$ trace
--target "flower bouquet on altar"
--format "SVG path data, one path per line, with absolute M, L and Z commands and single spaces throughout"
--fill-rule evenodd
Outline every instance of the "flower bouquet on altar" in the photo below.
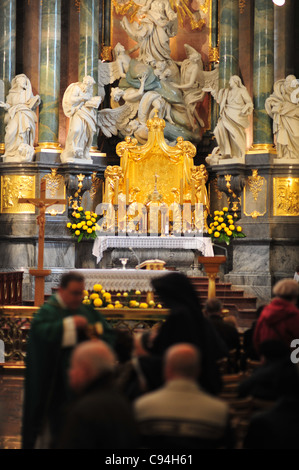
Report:
M 92 305 L 96 308 L 120 309 L 123 308 L 141 308 L 139 309 L 156 308 L 161 309 L 162 307 L 161 303 L 156 303 L 152 300 L 147 303 L 142 301 L 142 295 L 139 290 L 127 292 L 120 293 L 120 292 L 116 294 L 117 299 L 113 303 L 111 293 L 107 292 L 100 284 L 95 284 L 92 291 L 84 290 L 84 295 L 83 304 L 88 305 Z
M 224 207 L 222 211 L 215 210 L 213 220 L 209 225 L 209 229 L 208 232 L 213 242 L 217 241 L 221 242 L 225 241 L 228 246 L 233 238 L 245 238 L 246 236 L 242 231 L 242 226 L 236 226 L 237 215 L 232 216 L 232 215 L 228 213 L 228 208 Z
M 99 227 L 98 228 L 97 223 L 99 216 L 93 212 L 87 211 L 84 212 L 84 208 L 80 207 L 73 212 L 70 218 L 70 222 L 67 223 L 67 227 L 71 233 L 72 237 L 78 237 L 78 242 L 80 242 L 83 238 L 88 239 L 97 239 L 96 231 Z

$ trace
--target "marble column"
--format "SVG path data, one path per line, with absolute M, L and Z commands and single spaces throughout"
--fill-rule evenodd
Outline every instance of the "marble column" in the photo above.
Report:
M 97 95 L 98 87 L 98 65 L 99 43 L 99 0 L 81 0 L 80 5 L 80 27 L 79 50 L 79 66 L 78 73 L 79 81 L 82 81 L 83 77 L 88 75 L 93 77 L 96 83 L 94 86 L 94 95 Z M 94 135 L 91 151 L 97 151 L 97 135 Z
M 16 0 L 0 0 L 0 100 L 4 99 L 4 102 L 10 88 L 11 79 L 15 76 L 16 56 Z M 4 118 L 5 112 L 1 107 L 0 109 L 0 153 L 4 153 L 4 143 L 5 131 Z
M 220 52 L 219 79 L 219 88 L 223 88 L 227 86 L 229 80 L 232 75 L 239 75 L 239 2 L 235 0 L 221 0 L 220 5 Z
M 212 65 L 212 68 L 214 68 L 216 63 L 219 61 L 219 46 L 218 48 L 219 41 L 218 18 L 218 0 L 212 0 L 212 16 L 211 21 L 212 19 L 211 30 L 211 46 L 210 55 L 211 53 L 210 61 Z M 211 98 L 211 131 L 216 127 L 218 116 L 218 108 L 217 104 L 214 99 Z
M 80 33 L 79 56 L 79 67 L 78 74 L 80 82 L 86 75 L 92 76 L 97 83 L 98 81 L 98 62 L 99 40 L 99 0 L 81 0 L 80 5 Z
M 40 94 L 42 102 L 39 115 L 39 148 L 46 149 L 60 149 L 60 144 L 58 143 L 59 121 L 60 62 L 61 48 L 61 0 L 43 0 L 42 4 L 41 33 L 40 75 Z
M 265 101 L 272 91 L 274 79 L 274 6 L 272 0 L 255 0 L 254 17 L 254 56 L 253 79 L 253 94 L 254 108 L 253 131 L 253 149 L 269 151 L 273 143 L 272 125 L 271 120 L 265 110 Z

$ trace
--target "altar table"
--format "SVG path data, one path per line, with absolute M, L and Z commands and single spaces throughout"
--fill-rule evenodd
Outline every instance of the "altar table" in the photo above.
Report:
M 172 250 L 176 249 L 195 250 L 201 252 L 203 256 L 214 256 L 212 243 L 210 237 L 179 237 L 167 236 L 163 237 L 153 236 L 136 236 L 132 237 L 128 236 L 106 236 L 102 237 L 98 237 L 95 241 L 93 247 L 93 255 L 97 257 L 97 262 L 99 263 L 103 256 L 104 251 L 111 248 L 153 249 L 167 249 Z

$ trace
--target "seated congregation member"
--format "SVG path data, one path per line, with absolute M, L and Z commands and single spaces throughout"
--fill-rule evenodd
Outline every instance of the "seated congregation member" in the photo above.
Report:
M 135 401 L 135 413 L 142 439 L 142 444 L 147 448 L 165 448 L 170 449 L 203 448 L 231 447 L 233 443 L 229 422 L 229 412 L 228 405 L 222 401 L 206 393 L 197 383 L 197 378 L 200 373 L 200 352 L 194 345 L 181 343 L 171 347 L 166 351 L 164 361 L 164 374 L 165 384 L 162 388 L 141 397 Z
M 211 322 L 215 328 L 219 335 L 223 340 L 229 350 L 237 349 L 237 352 L 240 348 L 240 343 L 239 334 L 237 328 L 231 323 L 224 320 L 222 312 L 222 302 L 216 298 L 212 298 L 207 301 L 204 308 L 204 312 Z
M 189 343 L 198 347 L 201 351 L 202 361 L 200 383 L 205 390 L 210 393 L 215 394 L 219 393 L 222 386 L 221 379 L 217 364 L 217 360 L 228 355 L 228 350 L 225 344 L 209 321 L 203 314 L 197 294 L 188 278 L 183 273 L 173 273 L 151 280 L 156 293 L 165 306 L 170 309 L 170 313 L 166 320 L 162 325 L 154 340 L 151 349 L 151 354 L 162 357 L 167 348 L 177 343 Z
M 280 396 L 281 387 L 278 379 L 290 360 L 290 350 L 283 342 L 275 340 L 269 340 L 263 342 L 260 346 L 260 357 L 262 364 L 251 373 L 251 375 L 241 382 L 238 389 L 239 397 L 253 396 L 253 397 L 269 401 L 276 401 Z
M 276 450 L 295 449 L 299 450 L 299 441 L 298 437 L 299 421 L 299 371 L 298 364 L 293 364 L 289 359 L 277 375 L 278 382 L 280 386 L 279 394 L 280 398 L 273 407 L 265 411 L 254 414 L 249 425 L 247 435 L 244 442 L 244 448 L 249 449 L 271 449 Z
M 117 369 L 117 373 L 116 382 L 119 389 L 131 402 L 145 393 L 159 388 L 163 384 L 162 367 L 162 357 L 150 355 L 147 344 L 151 331 L 147 331 L 147 332 L 134 335 L 134 346 L 132 350 L 130 360 Z
M 117 358 L 109 346 L 101 340 L 93 340 L 84 342 L 77 346 L 72 354 L 69 375 L 70 385 L 77 397 L 69 408 L 59 443 L 57 448 L 66 449 L 131 449 L 138 446 L 138 433 L 132 409 L 129 403 L 117 389 L 114 382 L 114 374 Z
M 256 312 L 256 320 L 253 321 L 251 327 L 244 332 L 243 337 L 243 345 L 244 355 L 243 359 L 245 362 L 247 358 L 251 360 L 258 361 L 259 359 L 259 355 L 255 349 L 254 347 L 253 340 L 254 333 L 257 322 L 265 306 L 266 305 L 263 305 L 259 306 Z
M 98 330 L 102 330 L 102 338 L 109 343 L 113 343 L 113 332 L 101 314 L 94 310 L 92 306 L 82 304 L 84 287 L 84 277 L 74 272 L 70 272 L 62 276 L 57 294 L 53 295 L 39 310 L 32 321 L 27 344 L 25 385 L 22 431 L 23 448 L 27 449 L 37 447 L 50 447 L 54 445 L 55 436 L 59 433 L 64 405 L 68 402 L 70 395 L 67 377 L 70 355 L 74 346 L 80 341 L 88 339 L 88 331 L 89 325 L 98 324 Z M 43 435 L 43 442 L 40 440 Z
M 266 306 L 264 308 L 255 328 L 254 337 L 254 345 L 257 352 L 260 353 L 260 346 L 264 341 L 274 339 L 284 342 L 289 348 L 293 339 L 299 338 L 299 311 L 296 305 L 299 294 L 299 285 L 295 280 L 289 279 L 285 279 L 278 282 L 273 289 L 274 299 Z

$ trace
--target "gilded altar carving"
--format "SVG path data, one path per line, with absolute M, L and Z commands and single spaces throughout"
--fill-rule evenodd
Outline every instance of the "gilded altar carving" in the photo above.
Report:
M 219 54 L 219 47 L 210 47 L 209 52 L 209 62 L 211 63 L 215 62 L 219 62 L 220 57 Z
M 105 186 L 104 203 L 120 204 L 120 201 L 127 205 L 137 204 L 146 205 L 152 200 L 152 195 L 158 193 L 161 197 L 157 203 L 166 205 L 169 209 L 175 205 L 191 204 L 194 211 L 195 204 L 201 204 L 204 216 L 204 225 L 207 229 L 206 220 L 211 207 L 206 187 L 208 175 L 205 165 L 194 166 L 193 158 L 196 154 L 196 147 L 190 142 L 178 136 L 176 146 L 169 146 L 166 142 L 164 136 L 165 121 L 159 118 L 156 110 L 154 118 L 147 120 L 148 140 L 145 145 L 138 145 L 137 139 L 127 136 L 124 141 L 117 145 L 116 152 L 120 159 L 120 166 L 108 166 L 105 172 Z M 192 226 L 195 230 L 199 224 Z
M 259 175 L 257 169 L 252 169 L 252 175 L 248 177 L 246 183 L 244 187 L 244 215 L 254 218 L 265 215 L 267 211 L 267 180 L 263 177 Z
M 255 201 L 257 201 L 258 196 L 261 191 L 263 186 L 265 182 L 265 178 L 258 175 L 258 170 L 253 168 L 252 172 L 252 176 L 248 177 L 248 183 L 249 189 L 252 194 Z
M 35 207 L 31 204 L 20 204 L 18 201 L 19 198 L 35 198 L 35 176 L 21 175 L 1 175 L 1 213 L 11 214 L 16 213 L 35 213 Z
M 102 182 L 100 178 L 97 178 L 97 172 L 93 172 L 91 178 L 92 184 L 89 193 L 92 200 L 93 202 L 96 196 L 96 195 L 100 189 L 102 184 Z
M 66 195 L 65 181 L 63 176 L 57 174 L 57 168 L 51 169 L 51 174 L 46 174 L 43 178 L 46 182 L 46 197 L 53 199 L 65 199 Z M 65 211 L 65 205 L 61 204 L 57 204 L 47 208 L 46 213 L 54 216 L 58 214 L 63 214 Z
M 246 6 L 246 0 L 239 0 L 239 5 L 240 13 L 243 14 Z
M 274 178 L 274 187 L 273 194 L 274 198 L 273 205 L 273 216 L 299 216 L 299 178 L 290 178 Z
M 74 195 L 75 196 L 70 196 L 68 199 L 68 203 L 70 207 L 74 210 L 76 210 L 81 206 L 83 194 L 82 195 L 83 183 L 85 176 L 86 175 L 80 174 L 78 176 L 77 174 L 78 185 L 77 190 Z

